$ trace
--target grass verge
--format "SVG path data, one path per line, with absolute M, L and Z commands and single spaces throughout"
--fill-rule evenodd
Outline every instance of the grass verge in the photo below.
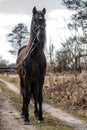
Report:
M 50 116 L 49 114 L 45 112 L 43 113 L 45 120 L 42 124 L 39 124 L 35 118 L 33 112 L 34 111 L 32 106 L 30 104 L 30 119 L 32 123 L 36 126 L 38 130 L 54 130 L 52 129 L 59 130 L 72 130 L 74 129 L 64 124 L 59 120 Z M 17 110 L 20 111 L 21 110 L 22 102 L 20 96 L 16 94 L 12 91 L 8 89 L 4 83 L 0 82 L 0 86 L 4 92 L 6 97 L 8 97 L 12 102 L 12 103 Z
M 17 87 L 19 88 L 20 84 L 19 80 L 19 76 L 18 75 L 8 74 L 10 75 L 4 74 L 0 74 L 0 78 L 9 82 L 13 84 Z

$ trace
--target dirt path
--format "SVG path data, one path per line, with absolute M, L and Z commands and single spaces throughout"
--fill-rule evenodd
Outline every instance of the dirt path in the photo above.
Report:
M 43 106 L 43 110 L 44 110 L 49 113 L 53 116 L 59 119 L 65 123 L 71 126 L 75 127 L 75 130 L 87 130 L 87 124 L 82 120 L 78 119 L 75 117 L 71 115 L 70 114 L 63 111 L 59 109 L 57 109 L 48 104 L 44 103 Z M 0 81 L 4 82 L 7 86 L 8 88 L 12 90 L 18 94 L 20 94 L 20 93 L 19 89 L 12 84 L 8 82 L 1 79 L 0 80 Z
M 23 122 L 23 118 L 22 120 L 21 116 L 17 110 L 15 110 L 11 103 L 11 101 L 5 97 L 5 96 L 2 90 L 0 88 L 0 122 L 1 122 L 0 126 L 0 130 L 30 130 L 28 129 L 32 130 L 36 130 L 36 128 L 32 125 L 24 125 Z

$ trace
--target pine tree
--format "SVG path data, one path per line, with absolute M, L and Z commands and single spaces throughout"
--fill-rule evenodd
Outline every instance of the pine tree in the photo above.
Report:
M 19 23 L 17 26 L 16 25 L 12 31 L 13 32 L 7 35 L 8 41 L 9 42 L 11 43 L 11 47 L 12 49 L 8 51 L 13 55 L 17 55 L 18 50 L 24 45 L 28 43 L 27 42 L 29 34 L 27 27 L 27 25 L 26 27 L 23 23 Z

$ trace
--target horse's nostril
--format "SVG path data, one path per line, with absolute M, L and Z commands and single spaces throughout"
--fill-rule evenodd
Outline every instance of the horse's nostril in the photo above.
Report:
M 41 15 L 39 18 L 39 20 L 42 20 L 43 19 Z

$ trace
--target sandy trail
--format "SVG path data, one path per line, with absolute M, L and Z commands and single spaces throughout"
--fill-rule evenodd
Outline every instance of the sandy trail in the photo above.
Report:
M 1 120 L 0 125 L 0 130 L 30 130 L 28 129 L 32 130 L 36 130 L 35 126 L 31 125 L 24 125 L 24 123 L 23 119 L 20 114 L 13 106 L 11 103 L 11 101 L 6 97 L 5 97 L 4 93 L 0 88 L 0 122 Z
M 75 130 L 87 130 L 87 125 L 85 121 L 78 119 L 70 114 L 63 111 L 63 110 L 55 108 L 52 106 L 46 103 L 43 103 L 43 110 L 44 110 L 54 117 L 58 118 L 59 119 L 65 123 L 75 128 Z M 0 79 L 0 81 L 1 81 L 6 84 L 8 88 L 14 91 L 15 93 L 20 94 L 20 90 L 12 84 L 4 80 Z

